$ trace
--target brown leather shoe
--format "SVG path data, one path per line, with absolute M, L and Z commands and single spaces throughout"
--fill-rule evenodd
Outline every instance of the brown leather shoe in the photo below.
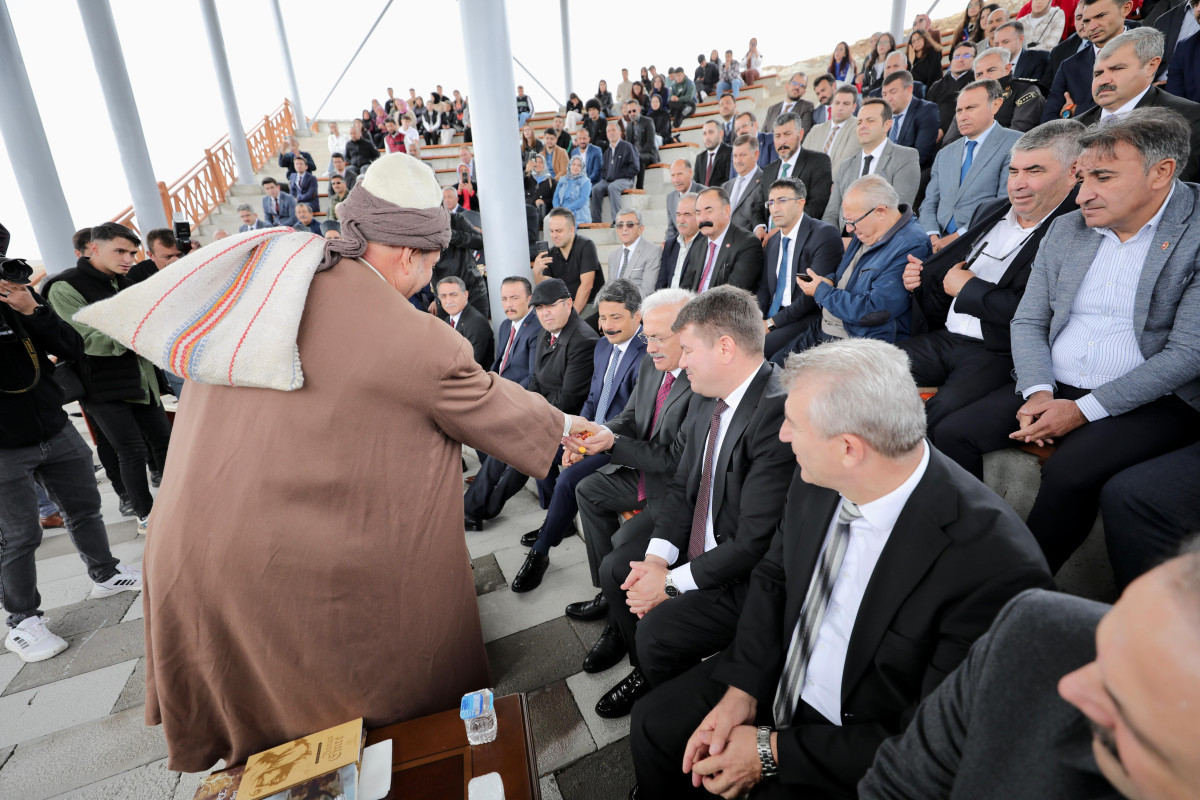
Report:
M 56 512 L 48 516 L 40 518 L 41 527 L 44 529 L 61 528 L 65 527 L 65 522 L 60 512 Z

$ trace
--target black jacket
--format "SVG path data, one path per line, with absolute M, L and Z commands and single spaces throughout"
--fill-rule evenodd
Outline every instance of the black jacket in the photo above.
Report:
M 696 182 L 709 186 L 722 186 L 729 176 L 731 167 L 732 149 L 730 145 L 723 143 L 718 146 L 714 154 L 710 154 L 708 150 L 702 150 L 694 162 L 693 178 Z M 707 170 L 708 161 L 710 157 L 714 159 L 710 182 L 705 181 Z
M 593 369 L 593 356 L 598 337 L 597 332 L 584 322 L 573 309 L 568 322 L 560 332 L 554 346 L 550 345 L 551 333 L 546 330 L 540 330 L 535 357 L 536 365 L 527 390 L 542 394 L 550 404 L 568 414 L 579 414 L 589 393 Z
M 346 157 L 350 164 L 361 172 L 367 166 L 380 156 L 378 148 L 365 136 L 357 140 L 350 140 L 346 146 Z
M 435 287 L 443 277 L 456 276 L 463 280 L 467 287 L 470 305 L 486 317 L 490 314 L 487 287 L 484 279 L 477 269 L 473 251 L 482 249 L 483 243 L 481 233 L 470 223 L 469 219 L 461 212 L 450 216 L 451 237 L 449 245 L 443 251 L 432 273 L 431 285 Z
M 635 123 L 626 123 L 626 138 L 634 147 L 638 153 L 640 166 L 643 170 L 650 165 L 658 161 L 659 156 L 655 139 L 656 134 L 654 121 L 640 114 Z
M 761 241 L 751 233 L 731 224 L 728 228 L 723 241 L 714 258 L 708 288 L 730 284 L 756 294 L 761 279 L 763 256 Z M 700 233 L 689 250 L 684 275 L 679 286 L 695 292 L 699 290 L 709 250 L 709 239 Z
M 40 307 L 30 316 L 21 315 L 6 305 L 0 303 L 0 323 L 11 332 L 0 335 L 0 449 L 35 446 L 50 439 L 67 424 L 68 418 L 62 407 L 65 397 L 52 376 L 55 366 L 47 357 L 52 354 L 62 361 L 75 360 L 83 356 L 83 341 L 78 332 L 56 314 L 39 294 L 32 292 Z M 37 370 L 22 339 L 28 339 L 36 353 Z M 38 381 L 27 391 L 21 391 L 34 382 L 35 373 Z
M 1168 108 L 1178 112 L 1183 116 L 1191 128 L 1190 143 L 1190 156 L 1188 162 L 1179 169 L 1177 177 L 1182 181 L 1193 182 L 1200 180 L 1200 104 L 1171 94 L 1155 86 L 1151 86 L 1136 106 L 1137 109 L 1152 107 Z M 1078 121 L 1085 125 L 1092 125 L 1099 121 L 1101 114 L 1100 106 L 1093 106 L 1090 110 L 1077 116 Z
M 805 213 L 815 219 L 822 219 L 832 193 L 833 177 L 830 157 L 822 152 L 801 148 L 798 153 L 794 171 L 788 176 L 800 179 L 804 184 L 807 190 Z M 769 188 L 778 177 L 782 167 L 782 159 L 778 158 L 763 168 L 762 185 Z
M 495 340 L 493 332 L 485 316 L 468 303 L 460 314 L 455 330 L 470 342 L 475 360 L 485 371 L 489 369 L 495 358 Z M 449 324 L 450 320 L 444 313 L 438 315 Z
M 772 319 L 776 328 L 797 322 L 811 314 L 819 314 L 820 308 L 812 298 L 802 292 L 796 284 L 796 277 L 806 275 L 809 268 L 818 274 L 833 279 L 845 251 L 838 228 L 832 225 L 804 214 L 798 226 L 795 245 L 789 245 L 787 281 L 791 284 L 791 304 L 782 307 Z M 762 279 L 757 292 L 758 302 L 765 318 L 772 305 L 778 282 L 778 266 L 782 236 L 782 232 L 768 239 L 764 251 Z

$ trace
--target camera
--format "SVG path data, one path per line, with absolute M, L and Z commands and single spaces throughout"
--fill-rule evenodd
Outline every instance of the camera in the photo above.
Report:
M 193 248 L 193 244 L 191 240 L 191 228 L 184 212 L 178 211 L 173 213 L 173 234 L 176 241 L 176 245 L 181 257 L 187 255 Z
M 33 268 L 29 266 L 25 260 L 14 258 L 0 258 L 0 279 L 9 282 L 20 285 L 29 285 L 33 272 Z

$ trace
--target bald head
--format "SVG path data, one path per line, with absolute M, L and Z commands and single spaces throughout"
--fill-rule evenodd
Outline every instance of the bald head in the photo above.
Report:
M 688 191 L 692 182 L 693 173 L 692 164 L 686 159 L 680 158 L 671 163 L 670 174 L 672 184 L 675 190 L 682 194 Z

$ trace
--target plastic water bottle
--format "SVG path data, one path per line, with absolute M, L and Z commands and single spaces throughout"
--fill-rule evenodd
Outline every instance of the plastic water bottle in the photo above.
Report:
M 497 733 L 497 720 L 493 703 L 494 697 L 491 689 L 483 689 L 463 696 L 460 706 L 460 718 L 464 720 L 468 742 L 473 746 L 489 743 L 495 740 Z

